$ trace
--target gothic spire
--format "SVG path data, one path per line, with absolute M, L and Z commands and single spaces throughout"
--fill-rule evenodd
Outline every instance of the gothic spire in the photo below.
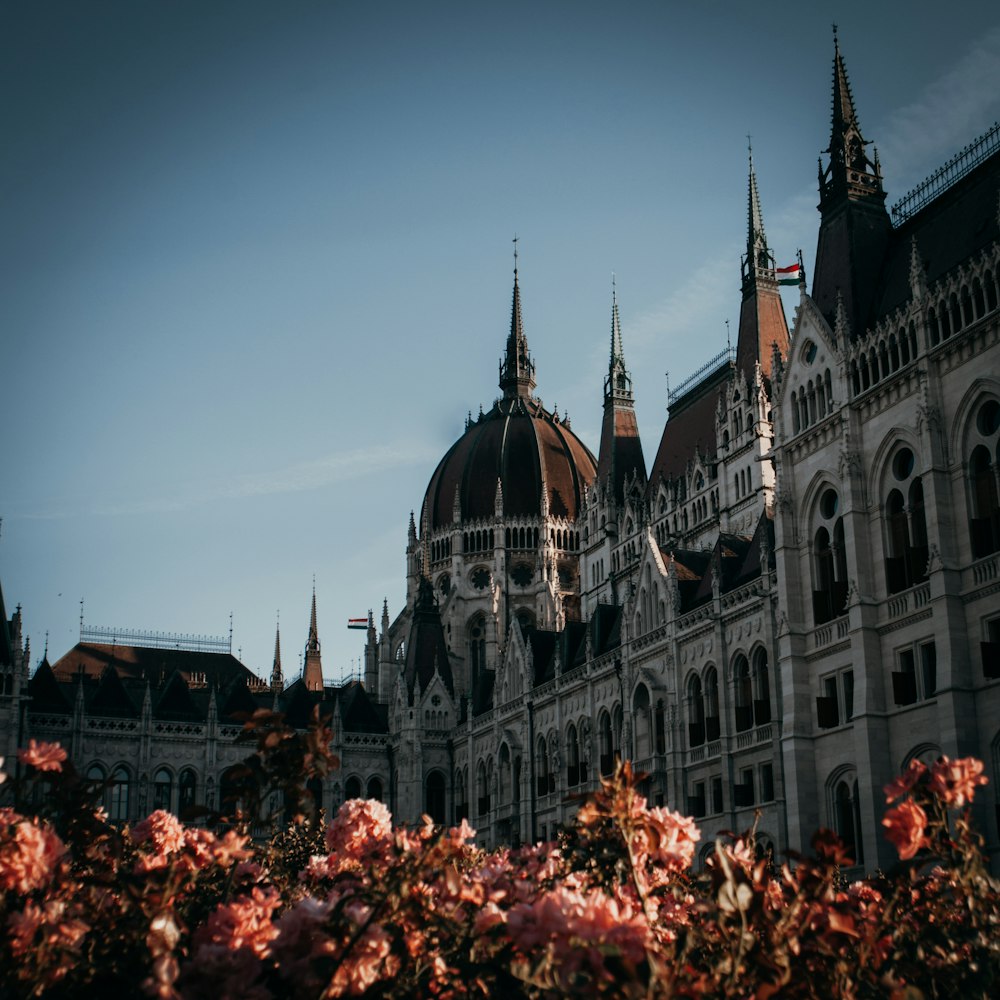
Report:
M 762 278 L 775 282 L 775 262 L 767 243 L 763 220 L 751 146 L 748 137 L 748 223 L 746 256 L 742 262 L 742 291 L 745 299 L 756 290 L 758 280 Z
M 862 336 L 867 328 L 885 253 L 891 237 L 892 227 L 885 205 L 885 193 L 877 155 L 869 156 L 866 150 L 870 144 L 862 134 L 835 28 L 831 132 L 827 166 L 820 163 L 819 186 L 821 220 L 813 276 L 812 298 L 831 326 L 836 322 L 837 296 L 842 292 L 847 318 L 854 336 Z
M 604 383 L 604 410 L 597 473 L 598 482 L 609 482 L 617 503 L 621 504 L 624 499 L 626 480 L 635 476 L 643 486 L 646 481 L 646 471 L 634 408 L 634 398 L 631 375 L 626 368 L 615 282 L 613 276 L 612 295 L 611 347 L 608 375 Z
M 323 691 L 323 680 L 320 643 L 318 637 L 315 584 L 313 586 L 310 625 L 308 639 L 306 644 L 303 671 L 303 680 L 308 690 Z
M 877 199 L 879 203 L 884 202 L 885 194 L 882 188 L 881 170 L 877 158 L 869 158 L 865 149 L 870 144 L 862 135 L 844 60 L 839 47 L 839 39 L 834 28 L 834 48 L 832 110 L 830 144 L 826 152 L 831 158 L 825 173 L 821 170 L 820 183 L 821 211 L 825 213 L 845 198 L 850 200 Z
M 758 361 L 766 377 L 770 375 L 773 351 L 776 346 L 782 357 L 788 352 L 788 331 L 775 273 L 776 262 L 767 244 L 751 146 L 748 138 L 748 222 L 746 255 L 741 262 L 743 300 L 741 306 L 736 349 L 736 367 L 751 382 Z
M 281 663 L 280 640 L 280 622 L 276 626 L 275 647 L 271 678 L 271 685 L 272 691 L 280 691 L 283 686 L 283 675 Z
M 612 399 L 632 405 L 634 400 L 631 377 L 625 366 L 620 319 L 616 295 L 616 284 L 613 274 L 612 284 L 611 350 L 610 354 L 609 373 L 604 385 L 605 406 Z
M 514 240 L 514 280 L 510 330 L 507 341 L 505 357 L 501 360 L 499 386 L 503 391 L 505 399 L 530 396 L 536 385 L 534 363 L 530 356 L 523 328 L 517 265 L 517 236 Z

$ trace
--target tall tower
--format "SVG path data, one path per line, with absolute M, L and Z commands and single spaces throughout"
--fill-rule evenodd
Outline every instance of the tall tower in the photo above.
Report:
M 646 470 L 634 407 L 634 397 L 630 372 L 626 369 L 622 341 L 620 320 L 615 288 L 613 284 L 612 293 L 611 348 L 608 374 L 604 383 L 603 419 L 597 470 L 597 488 L 609 485 L 617 505 L 623 504 L 626 481 L 634 478 L 640 489 L 644 489 L 647 481 Z
M 314 583 L 313 590 L 309 634 L 305 650 L 305 655 L 303 671 L 303 679 L 307 689 L 313 691 L 323 691 L 323 679 L 320 643 L 318 638 L 315 585 Z
M 514 281 L 510 332 L 507 340 L 505 356 L 500 363 L 499 384 L 506 400 L 521 397 L 530 397 L 536 386 L 534 362 L 531 358 L 523 328 L 518 277 L 516 240 L 515 236 L 514 267 Z
M 274 656 L 271 677 L 271 690 L 275 693 L 280 693 L 283 688 L 283 675 L 281 662 L 280 641 L 280 625 L 276 624 L 276 630 Z
M 752 385 L 755 364 L 759 362 L 762 374 L 770 378 L 773 347 L 777 348 L 782 357 L 788 356 L 788 330 L 775 272 L 775 259 L 768 245 L 764 227 L 751 147 L 749 152 L 748 212 L 747 250 L 741 262 L 742 282 L 742 300 L 739 324 L 736 361 L 738 369 Z
M 877 150 L 871 159 L 865 149 L 869 144 L 862 134 L 835 30 L 831 139 L 827 153 L 830 159 L 825 171 L 820 160 L 819 183 L 821 221 L 818 239 L 812 298 L 833 327 L 839 292 L 842 296 L 853 336 L 861 336 L 867 326 L 880 267 L 891 231 L 891 222 L 885 208 L 885 196 Z

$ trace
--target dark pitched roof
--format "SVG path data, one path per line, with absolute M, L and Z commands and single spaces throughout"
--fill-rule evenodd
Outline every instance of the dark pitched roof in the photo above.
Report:
M 243 677 L 250 686 L 260 685 L 260 679 L 231 654 L 84 642 L 79 642 L 52 666 L 58 680 L 69 680 L 78 676 L 81 671 L 89 677 L 100 677 L 108 665 L 113 665 L 121 678 L 147 680 L 154 686 L 160 685 L 176 670 L 190 686 L 192 681 L 223 686 L 236 677 Z
M 387 733 L 388 729 L 385 707 L 374 702 L 362 684 L 356 681 L 350 681 L 339 690 L 338 700 L 343 729 L 345 732 L 366 733 Z
M 997 202 L 1000 185 L 1000 151 L 991 156 L 958 182 L 931 201 L 894 231 L 885 258 L 877 291 L 874 321 L 881 319 L 909 300 L 911 295 L 909 280 L 911 239 L 916 238 L 918 252 L 925 265 L 925 278 L 930 285 L 998 239 Z
M 432 585 L 424 577 L 421 581 L 414 609 L 413 618 L 405 649 L 404 675 L 409 696 L 413 698 L 417 682 L 422 692 L 427 690 L 437 670 L 452 696 L 455 691 L 446 639 Z
M 716 454 L 715 422 L 720 388 L 732 374 L 732 363 L 723 363 L 690 390 L 672 403 L 650 475 L 650 489 L 656 489 L 661 479 L 669 481 L 684 474 L 688 463 L 700 454 L 712 460 Z
M 196 705 L 189 687 L 182 674 L 175 670 L 162 688 L 158 690 L 153 709 L 154 716 L 159 719 L 174 721 L 192 721 L 204 718 L 204 712 Z
M 104 668 L 97 686 L 87 706 L 88 712 L 99 715 L 130 717 L 138 717 L 139 712 L 136 705 L 130 697 L 116 669 L 109 665 Z
M 36 711 L 62 713 L 68 714 L 71 710 L 71 703 L 67 693 L 63 688 L 69 685 L 61 685 L 57 680 L 47 659 L 43 660 L 28 683 L 28 692 L 31 698 L 31 710 Z

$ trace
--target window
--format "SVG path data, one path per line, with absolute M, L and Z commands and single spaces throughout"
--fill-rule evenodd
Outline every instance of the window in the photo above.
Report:
M 600 746 L 600 771 L 603 776 L 610 776 L 614 770 L 614 750 L 611 719 L 609 713 L 603 711 L 598 721 Z
M 769 676 L 767 654 L 763 648 L 758 648 L 755 652 L 753 658 L 753 683 L 754 689 L 753 712 L 754 724 L 759 726 L 771 722 L 771 710 Z
M 720 738 L 720 720 L 718 690 L 718 677 L 714 666 L 709 666 L 705 672 L 704 694 L 705 708 L 705 719 L 706 739 L 711 742 Z
M 896 660 L 897 668 L 892 674 L 892 682 L 894 701 L 897 706 L 906 706 L 932 697 L 936 690 L 936 643 L 932 640 L 922 642 L 896 651 Z
M 580 749 L 575 725 L 571 724 L 567 732 L 567 782 L 570 787 L 578 785 L 582 781 L 581 774 Z
M 362 799 L 362 782 L 357 776 L 348 778 L 345 784 L 345 800 Z
M 914 454 L 910 448 L 904 446 L 897 450 L 892 459 L 890 466 L 895 485 L 886 498 L 883 514 L 886 538 L 886 576 L 888 593 L 897 593 L 925 580 L 928 557 L 928 548 L 923 489 L 921 478 L 914 475 L 916 463 Z
M 373 776 L 369 780 L 367 784 L 366 794 L 368 799 L 381 802 L 383 798 L 383 786 L 381 780 L 377 776 Z
M 170 811 L 171 805 L 172 780 L 169 772 L 164 768 L 160 768 L 155 772 L 153 780 L 153 810 L 159 810 Z
M 491 806 L 489 782 L 489 777 L 484 763 L 480 761 L 477 768 L 477 815 L 480 817 L 488 816 Z
M 445 776 L 440 770 L 433 770 L 428 775 L 426 781 L 426 792 L 425 811 L 436 824 L 443 824 L 445 820 Z
M 663 700 L 659 699 L 656 705 L 654 715 L 655 741 L 655 750 L 657 754 L 664 754 L 666 750 L 665 721 L 665 712 Z
M 690 680 L 688 686 L 689 740 L 689 747 L 701 746 L 705 741 L 705 710 L 701 678 L 697 675 L 693 675 Z
M 469 660 L 471 671 L 470 676 L 474 683 L 481 677 L 486 668 L 485 643 L 486 630 L 485 625 L 485 617 L 480 615 L 471 621 L 469 627 Z
M 813 560 L 813 607 L 815 624 L 820 625 L 844 613 L 847 594 L 847 573 L 843 518 L 837 516 L 839 511 L 839 498 L 835 490 L 828 488 L 821 495 L 818 507 L 819 524 L 814 536 L 812 556 Z
M 749 664 L 745 656 L 741 654 L 737 658 L 734 664 L 735 726 L 737 733 L 751 728 L 753 724 L 752 689 Z
M 705 781 L 694 782 L 692 793 L 689 795 L 688 806 L 688 812 L 694 818 L 700 818 L 704 816 L 706 811 Z
M 469 816 L 468 799 L 468 793 L 466 773 L 461 768 L 456 771 L 455 782 L 454 823 L 458 825 Z
M 1000 617 L 984 622 L 985 640 L 981 642 L 981 655 L 983 667 L 984 677 L 988 679 L 1000 679 Z
M 834 728 L 851 720 L 854 716 L 854 678 L 852 669 L 845 669 L 821 678 L 821 694 L 816 698 L 818 728 L 827 729 Z
M 858 866 L 864 863 L 863 841 L 857 778 L 851 773 L 842 777 L 834 783 L 832 805 L 833 825 L 848 851 Z
M 130 780 L 128 772 L 124 767 L 118 767 L 113 773 L 110 780 L 108 806 L 109 819 L 113 822 L 125 823 L 129 818 L 130 790 Z
M 195 773 L 192 769 L 188 768 L 181 772 L 179 780 L 179 804 L 178 813 L 179 817 L 183 819 L 186 811 L 193 808 L 196 800 L 197 780 Z
M 738 808 L 748 807 L 754 805 L 754 791 L 753 768 L 743 768 L 740 773 L 740 779 L 738 783 L 734 785 L 734 805 Z
M 712 809 L 713 813 L 718 814 L 723 812 L 723 785 L 721 776 L 715 776 L 711 779 L 712 795 Z
M 971 436 L 972 450 L 969 462 L 970 520 L 970 529 L 973 557 L 978 558 L 1000 551 L 1000 504 L 998 482 L 998 470 L 1000 454 L 1000 403 L 993 399 L 989 399 L 981 405 L 976 415 L 974 431 Z
M 760 771 L 760 796 L 762 802 L 774 801 L 773 765 L 768 762 L 761 764 Z

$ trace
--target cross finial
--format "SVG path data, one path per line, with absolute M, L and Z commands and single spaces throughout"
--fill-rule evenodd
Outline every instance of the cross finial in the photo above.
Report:
M 612 273 L 612 282 L 613 302 L 616 298 L 616 276 L 614 270 Z
M 512 241 L 514 245 L 514 249 L 513 253 L 514 259 L 514 271 L 515 277 L 517 274 L 517 269 L 518 251 L 517 244 L 519 239 L 516 233 Z
M 834 22 L 832 25 L 833 33 L 834 37 L 835 47 L 837 47 L 839 43 L 838 42 L 838 25 Z
M 731 350 L 730 322 L 728 318 L 725 321 L 727 333 L 727 349 Z
M 748 145 L 748 152 L 751 159 L 752 159 L 752 148 L 751 135 L 748 131 L 747 135 Z

